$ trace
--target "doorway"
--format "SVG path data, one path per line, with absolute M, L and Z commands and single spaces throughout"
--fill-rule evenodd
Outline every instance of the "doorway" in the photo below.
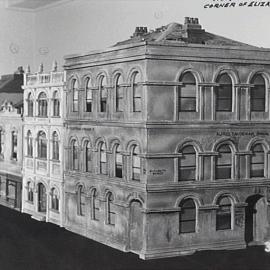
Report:
M 39 183 L 38 186 L 38 211 L 41 212 L 46 212 L 47 203 L 46 190 L 45 186 L 41 183 Z
M 246 206 L 245 213 L 245 240 L 248 246 L 249 245 L 263 244 L 264 242 L 267 231 L 268 224 L 267 215 L 267 203 L 264 197 L 261 195 L 256 194 L 251 196 L 247 198 L 246 202 L 248 205 Z
M 139 251 L 142 249 L 143 241 L 143 223 L 142 206 L 140 202 L 138 201 L 132 201 L 130 207 L 130 250 L 135 251 Z

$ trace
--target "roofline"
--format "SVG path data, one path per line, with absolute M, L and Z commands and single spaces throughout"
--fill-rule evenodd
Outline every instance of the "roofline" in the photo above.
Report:
M 181 47 L 202 48 L 208 48 L 230 50 L 234 50 L 247 51 L 252 52 L 252 51 L 256 52 L 261 51 L 270 53 L 270 48 L 266 48 L 253 46 L 252 45 L 234 46 L 215 45 L 201 44 L 188 44 L 186 43 L 180 44 L 176 41 L 171 41 L 167 42 L 161 41 L 160 42 L 154 41 L 142 41 L 140 42 L 139 42 L 109 47 L 105 49 L 89 51 L 90 52 L 76 54 L 64 55 L 64 60 L 72 59 L 77 58 L 93 55 L 116 51 L 121 50 L 150 45 L 151 46 L 155 46 L 176 47 Z

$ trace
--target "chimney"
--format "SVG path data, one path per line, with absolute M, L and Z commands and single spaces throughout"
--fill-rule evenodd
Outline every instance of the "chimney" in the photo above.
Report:
M 199 19 L 198 18 L 186 17 L 185 16 L 185 20 L 184 27 L 186 29 L 202 29 L 202 27 L 199 23 Z
M 148 33 L 147 27 L 145 27 L 139 26 L 141 27 L 137 27 L 136 26 L 135 31 L 132 36 L 133 37 L 143 36 L 143 35 Z
M 21 66 L 19 66 L 15 72 L 15 74 L 23 74 L 24 72 L 23 67 Z

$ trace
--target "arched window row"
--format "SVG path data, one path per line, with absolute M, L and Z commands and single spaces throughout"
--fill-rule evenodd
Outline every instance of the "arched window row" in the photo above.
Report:
M 119 142 L 113 144 L 112 151 L 107 148 L 105 142 L 99 140 L 95 147 L 92 147 L 89 140 L 85 140 L 80 147 L 76 139 L 72 139 L 70 143 L 69 150 L 69 155 L 70 159 L 69 164 L 70 169 L 76 171 L 81 170 L 85 172 L 89 172 L 96 173 L 102 175 L 107 175 L 111 177 L 122 178 L 125 176 L 129 179 L 136 181 L 141 181 L 142 162 L 141 158 L 140 149 L 137 144 L 133 144 L 130 146 L 128 151 L 124 151 Z
M 240 179 L 239 171 L 242 169 L 238 169 L 245 163 L 246 167 L 242 170 L 247 172 L 244 178 L 263 178 L 268 176 L 268 149 L 263 142 L 257 141 L 250 146 L 250 151 L 244 152 L 242 156 L 236 150 L 233 144 L 229 142 L 223 142 L 217 146 L 215 152 L 204 154 L 204 152 L 199 152 L 197 147 L 192 144 L 188 144 L 178 150 L 179 156 L 177 160 L 177 169 L 175 174 L 178 181 L 198 181 L 204 179 L 204 171 L 209 170 L 207 180 L 225 180 Z M 244 162 L 240 161 L 240 157 L 245 159 Z M 212 172 L 210 168 L 214 169 Z
M 81 85 L 84 92 L 80 98 L 79 94 L 79 86 L 78 79 L 74 78 L 72 80 L 70 86 L 72 97 L 72 112 L 78 112 L 79 108 L 79 99 L 84 99 L 83 106 L 85 112 L 92 112 L 95 110 L 98 112 L 106 113 L 109 109 L 110 99 L 112 99 L 113 106 L 112 110 L 116 113 L 118 112 L 122 113 L 125 109 L 134 112 L 142 112 L 142 77 L 140 71 L 135 71 L 131 73 L 130 78 L 125 83 L 122 73 L 117 73 L 112 76 L 112 85 L 108 85 L 108 81 L 107 77 L 103 74 L 99 76 L 94 83 L 91 76 L 87 76 L 82 80 Z
M 51 155 L 49 155 L 48 151 L 48 144 L 50 140 L 48 139 L 47 134 L 43 131 L 39 131 L 37 134 L 36 138 L 34 138 L 32 133 L 29 129 L 26 134 L 26 139 L 25 137 L 26 145 L 26 156 L 29 157 L 33 158 L 35 156 L 34 151 L 35 148 L 36 150 L 36 157 L 41 159 L 45 159 L 49 156 L 51 156 L 51 159 L 55 161 L 59 161 L 60 159 L 60 139 L 58 134 L 55 130 L 52 134 L 51 141 L 52 148 L 51 146 L 52 151 Z
M 227 112 L 234 112 L 234 107 L 237 106 L 236 99 L 237 99 L 236 95 L 240 95 L 240 91 L 235 91 L 235 83 L 238 88 L 234 74 L 230 74 L 229 72 L 221 72 L 216 78 L 213 85 L 214 91 L 214 100 L 213 108 L 217 113 L 220 112 L 226 113 Z M 199 84 L 201 81 L 197 78 L 199 77 L 195 71 L 187 71 L 182 74 L 179 78 L 180 85 L 178 87 L 178 101 L 177 105 L 179 113 L 188 112 L 199 112 L 199 105 L 203 102 L 200 102 Z M 267 111 L 268 102 L 267 87 L 268 89 L 267 81 L 266 77 L 262 74 L 259 73 L 254 75 L 251 79 L 249 83 L 249 89 L 248 93 L 250 97 L 250 104 L 249 108 L 250 112 L 263 112 Z
M 60 95 L 59 90 L 54 90 L 51 97 L 45 92 L 41 91 L 37 96 L 38 97 L 34 97 L 33 93 L 30 92 L 27 96 L 26 101 L 26 116 L 31 117 L 37 116 L 38 117 L 46 117 L 50 116 L 55 117 L 60 117 L 60 104 L 61 99 Z M 49 116 L 49 111 L 51 111 L 50 115 Z M 47 109 L 51 107 L 51 110 Z
M 59 191 L 56 187 L 52 187 L 50 190 L 50 209 L 55 211 L 59 212 L 60 202 L 60 196 Z M 34 182 L 32 181 L 28 181 L 25 188 L 26 188 L 26 193 L 27 191 L 26 198 L 27 202 L 33 204 L 34 202 L 34 195 L 35 191 L 34 186 Z
M 198 221 L 199 217 L 198 213 L 199 207 L 197 201 L 190 197 L 182 199 L 178 205 L 180 209 L 179 216 L 179 234 L 194 233 L 198 233 L 198 226 L 199 222 Z M 232 230 L 234 227 L 234 212 L 235 202 L 230 195 L 221 195 L 217 200 L 215 205 L 213 205 L 213 209 L 215 209 L 216 225 L 216 231 L 228 230 Z
M 106 193 L 105 200 L 105 210 L 104 208 L 105 214 L 105 220 L 106 224 L 111 225 L 115 225 L 116 215 L 116 207 L 114 203 L 115 199 L 113 193 L 109 191 Z M 90 205 L 90 216 L 91 220 L 99 221 L 100 217 L 100 200 L 98 197 L 98 193 L 96 188 L 92 188 L 90 196 L 91 196 Z M 76 194 L 77 198 L 77 215 L 81 216 L 85 216 L 86 212 L 86 193 L 84 187 L 80 183 L 77 188 Z

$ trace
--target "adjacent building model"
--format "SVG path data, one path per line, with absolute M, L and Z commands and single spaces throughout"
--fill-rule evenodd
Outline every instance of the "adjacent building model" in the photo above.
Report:
M 146 259 L 174 256 L 205 249 L 239 249 L 251 244 L 261 244 L 270 237 L 269 225 L 270 217 L 270 161 L 269 157 L 270 143 L 270 103 L 269 94 L 270 72 L 270 50 L 255 47 L 206 32 L 195 18 L 186 18 L 184 24 L 173 23 L 148 32 L 146 27 L 138 27 L 131 38 L 103 51 L 93 52 L 65 57 L 65 69 L 67 73 L 67 105 L 65 147 L 66 164 L 65 177 L 65 228 L 124 251 L 131 251 Z M 36 204 L 41 193 L 39 185 L 44 185 L 47 191 L 53 186 L 46 182 L 46 176 L 37 176 L 37 168 L 49 166 L 37 164 L 42 160 L 35 159 L 36 173 L 31 173 L 25 168 L 24 185 L 35 185 L 34 205 L 29 199 L 22 210 L 31 209 L 31 213 L 40 213 Z M 37 140 L 43 131 L 37 121 L 29 121 L 29 129 Z M 46 131 L 43 139 L 52 138 L 53 127 Z M 37 99 L 41 91 L 32 95 Z M 39 127 L 32 132 L 31 126 Z
M 21 207 L 22 177 L 22 145 L 23 123 L 22 118 L 23 96 L 23 90 L 21 87 L 23 83 L 23 71 L 21 67 L 13 74 L 3 75 L 0 79 L 0 204 L 20 211 Z
M 63 138 L 65 135 L 65 131 L 63 118 L 65 114 L 65 72 L 57 70 L 57 64 L 54 63 L 52 71 L 48 73 L 44 73 L 42 64 L 40 65 L 39 72 L 31 74 L 29 68 L 24 75 L 24 130 L 23 139 L 24 143 L 23 176 L 22 207 L 22 212 L 30 214 L 34 218 L 41 221 L 51 222 L 63 226 L 64 218 L 64 170 L 63 166 L 64 154 Z

